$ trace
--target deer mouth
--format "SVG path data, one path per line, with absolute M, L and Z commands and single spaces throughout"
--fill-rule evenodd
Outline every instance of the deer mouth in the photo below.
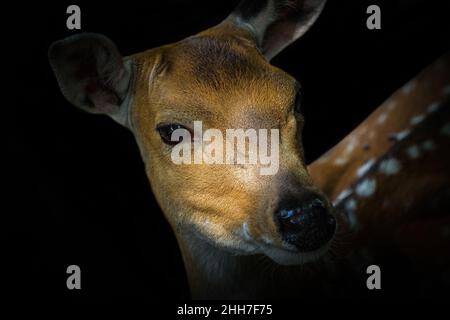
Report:
M 256 239 L 253 237 L 247 223 L 244 223 L 243 228 L 243 233 L 245 241 L 254 243 L 258 247 L 257 251 L 265 255 L 278 264 L 283 265 L 299 265 L 318 260 L 327 253 L 333 241 L 335 233 L 335 226 L 330 230 L 317 229 L 315 233 L 309 233 L 303 238 L 304 244 L 300 246 L 284 241 L 282 236 L 278 235 L 274 236 L 271 234 L 262 234 Z
M 264 244 L 263 249 L 264 254 L 278 264 L 283 265 L 300 265 L 319 260 L 321 258 L 328 252 L 331 242 L 330 240 L 328 243 L 317 249 L 313 251 L 302 252 L 295 248 L 284 247 L 280 247 L 272 245 L 268 245 Z

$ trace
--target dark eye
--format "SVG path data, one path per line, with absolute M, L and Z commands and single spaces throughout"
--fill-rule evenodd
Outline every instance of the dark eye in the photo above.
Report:
M 183 129 L 188 130 L 187 128 L 182 125 L 178 124 L 162 124 L 157 126 L 157 130 L 163 142 L 169 145 L 175 145 L 181 142 L 184 138 L 180 137 L 179 141 L 172 141 L 172 135 L 175 130 L 179 129 Z
M 303 98 L 303 93 L 301 89 L 299 89 L 296 95 L 295 101 L 294 110 L 296 113 L 303 114 L 303 108 L 304 110 L 303 103 L 304 105 Z

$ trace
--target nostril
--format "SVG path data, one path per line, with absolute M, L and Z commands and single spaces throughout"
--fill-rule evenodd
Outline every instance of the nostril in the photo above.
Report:
M 327 218 L 327 224 L 330 225 L 334 225 L 335 227 L 336 223 L 336 220 L 333 216 L 329 215 Z

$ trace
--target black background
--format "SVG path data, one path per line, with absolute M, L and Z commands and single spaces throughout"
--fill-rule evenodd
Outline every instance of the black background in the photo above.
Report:
M 2 217 L 8 257 L 2 262 L 12 270 L 6 276 L 13 281 L 15 294 L 34 296 L 48 296 L 103 297 L 129 295 L 176 299 L 188 297 L 186 280 L 176 241 L 152 195 L 134 138 L 129 132 L 106 117 L 86 114 L 69 105 L 62 96 L 48 64 L 46 54 L 51 42 L 76 33 L 66 29 L 66 7 L 71 4 L 79 4 L 82 12 L 82 31 L 103 33 L 114 41 L 124 56 L 178 40 L 212 26 L 226 17 L 238 1 L 194 1 L 166 0 L 162 1 L 128 1 L 117 4 L 85 1 L 25 4 L 17 3 L 3 7 L 4 27 L 3 50 L 7 57 L 3 62 L 8 74 L 3 115 L 3 126 L 6 130 L 7 165 L 3 168 L 7 192 Z M 321 18 L 307 34 L 276 57 L 272 62 L 295 76 L 303 85 L 306 98 L 304 144 L 308 162 L 313 160 L 337 142 L 394 92 L 426 66 L 449 49 L 449 9 L 446 1 L 412 0 L 365 1 L 329 0 Z M 82 272 L 82 291 L 69 291 L 66 287 L 66 267 L 72 264 L 80 265 Z M 380 5 L 382 12 L 382 30 L 371 31 L 366 28 L 366 7 L 371 4 Z

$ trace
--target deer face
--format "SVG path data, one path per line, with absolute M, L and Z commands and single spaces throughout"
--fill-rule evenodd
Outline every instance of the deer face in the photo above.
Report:
M 290 75 L 268 63 L 270 58 L 301 35 L 316 18 L 323 5 L 323 1 L 266 1 L 265 6 L 242 5 L 220 25 L 174 44 L 154 49 L 123 59 L 109 40 L 102 36 L 89 34 L 57 42 L 50 48 L 50 59 L 64 94 L 74 104 L 88 111 L 107 114 L 132 130 L 137 140 L 151 185 L 159 204 L 180 240 L 195 238 L 206 241 L 214 246 L 240 254 L 262 253 L 282 264 L 295 264 L 310 260 L 325 250 L 335 231 L 336 224 L 328 200 L 313 187 L 304 162 L 301 134 L 304 120 L 301 111 L 301 86 Z M 275 131 L 275 136 L 268 142 L 276 167 L 272 174 L 260 174 L 264 165 L 259 161 L 251 163 L 236 162 L 237 152 L 227 164 L 226 135 L 229 129 L 255 130 L 257 144 L 261 133 Z M 223 163 L 174 163 L 173 157 L 174 149 L 198 153 L 204 157 L 206 145 L 214 142 L 223 133 Z M 203 131 L 214 130 L 216 138 L 202 139 L 200 152 L 194 145 L 199 136 L 174 140 L 174 133 L 182 131 L 191 135 L 195 130 L 195 122 L 201 122 Z M 244 159 L 251 158 L 250 137 L 244 138 Z

